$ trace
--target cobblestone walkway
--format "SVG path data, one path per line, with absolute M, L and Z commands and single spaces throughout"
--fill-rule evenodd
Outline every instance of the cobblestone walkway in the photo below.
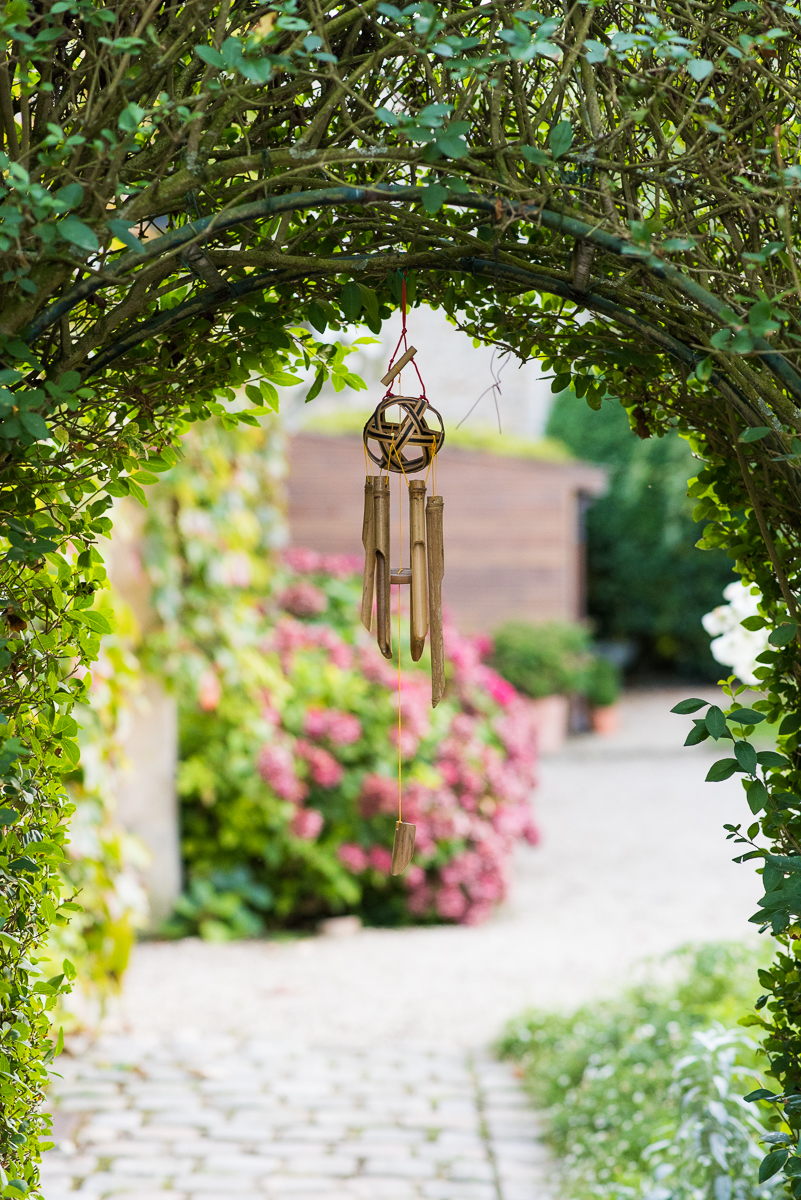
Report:
M 83 1055 L 59 1059 L 61 1078 L 54 1083 L 56 1149 L 45 1157 L 43 1181 L 45 1200 L 115 1197 L 125 1200 L 251 1200 L 541 1200 L 545 1195 L 545 1154 L 537 1139 L 537 1122 L 509 1067 L 485 1056 L 400 1045 L 368 1049 L 306 1047 L 232 1038 L 148 1039 L 121 1036 L 104 1038 Z

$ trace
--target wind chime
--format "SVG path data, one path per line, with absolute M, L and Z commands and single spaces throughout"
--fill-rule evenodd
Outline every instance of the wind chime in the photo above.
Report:
M 368 472 L 365 483 L 363 534 L 365 560 L 360 620 L 369 631 L 372 627 L 374 594 L 377 645 L 386 659 L 393 658 L 391 626 L 391 586 L 410 587 L 410 647 L 412 660 L 418 661 L 423 653 L 426 636 L 430 635 L 432 707 L 436 707 L 445 690 L 441 589 L 444 572 L 443 498 L 435 493 L 426 499 L 428 473 L 433 464 L 436 493 L 436 457 L 445 439 L 441 415 L 427 402 L 425 387 L 414 359 L 417 352 L 414 346 L 407 346 L 406 317 L 406 281 L 402 285 L 402 333 L 381 383 L 388 389 L 365 426 L 363 436 Z M 414 852 L 415 825 L 402 820 L 401 683 L 400 654 L 400 604 L 398 620 L 398 814 L 393 845 L 391 873 L 399 876 L 408 865 Z M 400 475 L 408 485 L 409 519 L 409 567 L 402 566 L 402 488 L 399 480 L 399 561 L 396 570 L 390 564 L 390 473 Z M 416 397 L 392 393 L 392 384 L 410 362 L 417 375 L 422 393 Z M 425 479 L 408 479 L 422 471 L 426 471 Z M 435 417 L 439 428 L 432 428 L 427 421 Z M 394 361 L 402 345 L 405 352 Z M 372 474 L 370 463 L 379 469 Z

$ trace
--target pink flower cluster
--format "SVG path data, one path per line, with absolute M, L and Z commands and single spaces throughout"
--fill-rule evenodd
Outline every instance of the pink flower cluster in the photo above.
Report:
M 335 746 L 352 745 L 362 737 L 362 725 L 358 718 L 352 714 L 333 709 L 323 709 L 314 707 L 307 709 L 304 718 L 304 731 L 306 736 L 318 740 L 327 740 Z
M 338 856 L 341 862 L 351 871 L 355 874 L 360 874 L 370 868 L 382 875 L 389 875 L 391 866 L 392 858 L 391 852 L 385 847 L 378 845 L 373 845 L 366 853 L 359 845 L 352 843 L 342 843 L 338 849 Z
M 328 603 L 325 593 L 306 580 L 301 580 L 287 587 L 278 597 L 278 603 L 280 607 L 298 617 L 319 615 L 327 609 Z
M 283 561 L 291 570 L 298 574 L 326 574 L 338 579 L 345 579 L 362 570 L 363 562 L 360 556 L 352 555 L 323 554 L 305 548 L 293 547 L 283 551 Z
M 295 752 L 307 762 L 311 779 L 322 788 L 329 789 L 339 786 L 344 776 L 344 768 L 329 752 L 321 747 L 313 745 L 299 738 L 295 743 Z
M 262 778 L 280 798 L 295 803 L 300 803 L 308 793 L 307 785 L 298 778 L 295 768 L 295 762 L 291 750 L 285 745 L 268 743 L 261 747 L 257 760 L 257 769 Z
M 274 651 L 279 655 L 284 674 L 291 674 L 293 655 L 299 651 L 320 649 L 326 652 L 335 666 L 345 669 L 350 667 L 353 655 L 352 649 L 329 625 L 310 625 L 287 617 L 279 620 L 261 647 L 266 652 Z
M 354 611 L 352 644 L 323 620 L 313 623 L 282 616 L 262 644 L 262 650 L 276 655 L 286 678 L 292 719 L 285 725 L 281 700 L 265 693 L 260 701 L 262 716 L 272 727 L 271 740 L 258 752 L 258 772 L 279 797 L 294 804 L 287 828 L 294 837 L 315 841 L 323 829 L 328 802 L 335 804 L 336 827 L 348 830 L 335 852 L 342 867 L 375 888 L 402 887 L 408 911 L 418 917 L 474 924 L 484 920 L 508 894 L 512 849 L 522 839 L 534 844 L 538 837 L 529 798 L 537 780 L 535 707 L 484 662 L 492 647 L 488 638 L 462 636 L 448 623 L 445 630 L 449 693 L 432 721 L 429 674 L 416 669 L 402 672 L 400 692 L 403 819 L 416 825 L 415 861 L 396 883 L 390 877 L 392 826 L 398 810 L 397 725 L 389 716 L 398 696 L 397 668 L 382 658 L 372 640 L 363 637 Z M 295 578 L 279 602 L 297 615 L 319 615 L 327 606 L 325 593 L 305 578 Z M 352 564 L 308 551 L 287 550 L 283 560 L 299 575 L 334 573 L 341 578 L 352 573 Z M 312 785 L 332 795 L 318 800 L 321 811 L 302 806 Z M 348 710 L 348 696 L 360 696 L 359 716 Z M 298 708 L 308 696 L 298 737 Z M 365 686 L 377 703 L 364 708 Z M 311 651 L 323 659 L 310 662 L 299 656 Z M 337 704 L 319 701 L 325 693 Z
M 304 840 L 312 841 L 316 839 L 321 831 L 324 823 L 323 815 L 317 809 L 298 808 L 290 821 L 291 832 L 297 837 Z

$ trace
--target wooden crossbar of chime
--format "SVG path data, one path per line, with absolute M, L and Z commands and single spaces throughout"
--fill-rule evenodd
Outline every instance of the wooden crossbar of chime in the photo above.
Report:
M 426 480 L 408 479 L 409 523 L 409 566 L 390 567 L 390 509 L 389 472 L 405 476 L 428 468 L 444 442 L 444 431 L 440 414 L 422 397 L 389 396 L 384 397 L 365 426 L 363 437 L 367 455 L 383 474 L 369 475 L 365 479 L 362 539 L 365 555 L 360 621 L 371 631 L 375 598 L 376 641 L 386 659 L 393 658 L 391 626 L 391 586 L 397 585 L 410 587 L 410 646 L 412 661 L 420 661 L 428 635 L 430 643 L 432 690 L 432 708 L 437 706 L 445 691 L 445 672 L 441 592 L 444 573 L 443 497 L 435 494 L 426 498 Z M 393 847 L 391 874 L 400 874 L 410 862 L 414 851 L 415 825 L 401 820 L 399 811 Z M 412 347 L 381 382 L 389 385 L 399 369 L 415 356 Z M 389 421 L 386 411 L 396 406 L 400 411 L 401 421 Z M 439 421 L 439 429 L 433 429 L 426 419 L 432 415 Z

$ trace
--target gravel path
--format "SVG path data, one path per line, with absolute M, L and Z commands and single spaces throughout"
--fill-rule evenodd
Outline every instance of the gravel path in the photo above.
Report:
M 721 826 L 749 816 L 738 781 L 707 785 L 708 747 L 680 748 L 688 721 L 667 712 L 684 693 L 662 691 L 629 695 L 624 705 L 622 729 L 615 737 L 575 739 L 563 753 L 543 763 L 536 803 L 543 834 L 542 846 L 519 852 L 515 892 L 506 910 L 485 927 L 363 931 L 351 937 L 218 945 L 193 941 L 138 946 L 120 1003 L 101 1042 L 63 1063 L 64 1080 L 54 1088 L 63 1146 L 48 1156 L 46 1200 L 60 1200 L 69 1187 L 94 1198 L 128 1191 L 127 1200 L 180 1200 L 210 1193 L 321 1200 L 424 1197 L 437 1200 L 535 1200 L 545 1187 L 545 1164 L 533 1121 L 510 1069 L 487 1059 L 487 1048 L 506 1020 L 529 1005 L 562 1007 L 617 988 L 635 962 L 692 940 L 746 937 L 759 886 L 749 866 L 734 866 Z M 233 1165 L 224 1185 L 218 1168 L 227 1156 Z

